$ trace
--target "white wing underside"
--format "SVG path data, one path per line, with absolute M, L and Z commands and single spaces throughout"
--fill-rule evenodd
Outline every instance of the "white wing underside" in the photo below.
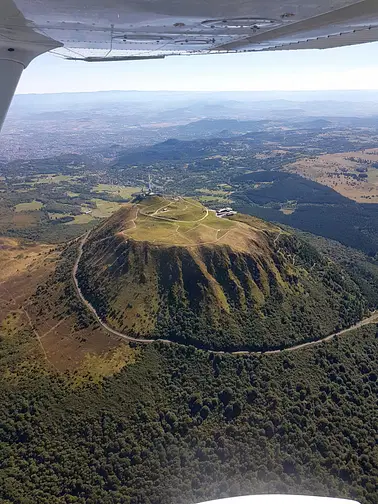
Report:
M 343 499 L 323 497 L 297 495 L 275 494 L 266 494 L 264 495 L 253 495 L 227 498 L 218 500 L 214 500 L 201 503 L 199 504 L 358 504 L 357 501 Z
M 31 30 L 54 40 L 60 47 L 54 51 L 66 57 L 91 61 L 101 60 L 136 59 L 177 55 L 304 49 L 320 49 L 378 41 L 378 0 L 248 0 L 16 0 L 17 10 L 11 0 L 0 0 L 0 40 L 12 33 L 19 38 L 30 36 Z

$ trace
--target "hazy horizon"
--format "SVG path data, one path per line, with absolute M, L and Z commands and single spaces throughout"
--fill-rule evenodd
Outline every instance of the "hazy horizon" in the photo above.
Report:
M 228 91 L 214 89 L 214 90 L 203 91 L 199 90 L 171 90 L 167 89 L 147 90 L 130 89 L 124 90 L 120 89 L 77 91 L 42 92 L 38 93 L 34 92 L 28 93 L 16 93 L 16 96 L 33 96 L 50 95 L 73 94 L 85 94 L 108 93 L 182 93 L 205 94 L 216 93 L 223 94 L 227 93 L 250 94 L 257 94 L 261 93 L 272 94 L 296 94 L 315 93 L 319 94 L 324 93 L 378 93 L 378 87 L 375 89 L 319 89 L 297 90 L 226 90 Z
M 26 69 L 17 88 L 16 94 L 32 94 L 110 91 L 115 90 L 211 92 L 222 91 L 315 91 L 376 90 L 378 79 L 378 68 L 375 63 L 378 46 L 378 42 L 360 45 L 323 50 L 307 50 L 226 54 L 213 54 L 198 56 L 172 56 L 162 60 L 90 63 L 79 61 L 68 61 L 58 55 L 49 53 L 38 57 Z

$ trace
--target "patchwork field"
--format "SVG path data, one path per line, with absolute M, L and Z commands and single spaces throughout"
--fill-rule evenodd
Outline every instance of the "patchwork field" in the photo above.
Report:
M 229 195 L 231 191 L 227 190 L 227 185 L 223 185 L 223 188 L 219 189 L 215 189 L 213 190 L 206 188 L 201 189 L 197 189 L 196 192 L 197 192 L 204 195 L 215 196 L 225 197 L 229 196 Z M 228 186 L 230 188 L 231 190 L 231 186 Z
M 206 204 L 215 205 L 219 204 L 220 205 L 224 205 L 232 203 L 232 199 L 222 196 L 201 195 L 198 199 L 201 203 Z
M 78 165 L 77 170 L 69 167 L 63 167 L 64 172 L 72 169 L 72 173 L 35 173 L 33 166 L 30 173 L 26 172 L 20 175 L 16 172 L 0 181 L 0 191 L 2 195 L 0 206 L 0 235 L 13 236 L 46 243 L 60 243 L 78 236 L 98 223 L 100 219 L 106 218 L 119 209 L 122 204 L 131 199 L 134 192 L 139 192 L 140 188 L 133 186 L 118 185 L 100 182 L 109 180 L 94 172 L 89 177 L 87 172 Z
M 301 159 L 290 165 L 286 166 L 286 170 L 303 176 L 317 182 L 330 187 L 344 196 L 361 203 L 378 203 L 378 149 L 367 149 L 361 151 L 330 154 L 314 157 L 306 157 Z
M 218 206 L 218 205 L 223 206 L 227 205 L 228 206 L 233 202 L 231 198 L 232 193 L 233 189 L 230 185 L 226 184 L 218 184 L 215 189 L 206 188 L 196 189 L 195 193 L 198 193 L 198 200 L 205 205 Z

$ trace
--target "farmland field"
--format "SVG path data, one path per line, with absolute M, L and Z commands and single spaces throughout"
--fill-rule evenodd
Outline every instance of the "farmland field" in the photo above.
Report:
M 305 157 L 286 167 L 286 170 L 301 175 L 314 181 L 332 188 L 344 196 L 361 203 L 378 203 L 378 151 L 374 148 L 360 151 L 328 154 L 315 157 Z
M 30 202 L 20 203 L 15 206 L 15 211 L 18 212 L 28 211 L 39 210 L 43 207 L 43 203 L 42 203 L 38 201 L 34 200 Z

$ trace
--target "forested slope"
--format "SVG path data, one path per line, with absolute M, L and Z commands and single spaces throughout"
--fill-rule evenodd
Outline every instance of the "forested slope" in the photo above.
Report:
M 356 498 L 363 504 L 376 504 L 378 473 L 376 438 L 377 416 L 377 361 L 378 343 L 375 325 L 336 341 L 288 355 L 257 357 L 218 356 L 183 346 L 154 344 L 144 348 L 135 362 L 97 386 L 88 380 L 74 386 L 74 377 L 43 371 L 37 360 L 29 367 L 16 359 L 17 352 L 13 346 L 13 359 L 9 359 L 9 345 L 16 345 L 17 341 L 0 343 L 0 393 L 2 407 L 0 411 L 0 501 L 4 503 L 43 504 L 79 503 L 84 504 L 152 503 L 183 504 L 219 497 L 250 493 L 273 492 L 288 492 Z M 32 332 L 23 331 L 22 341 L 33 340 Z

